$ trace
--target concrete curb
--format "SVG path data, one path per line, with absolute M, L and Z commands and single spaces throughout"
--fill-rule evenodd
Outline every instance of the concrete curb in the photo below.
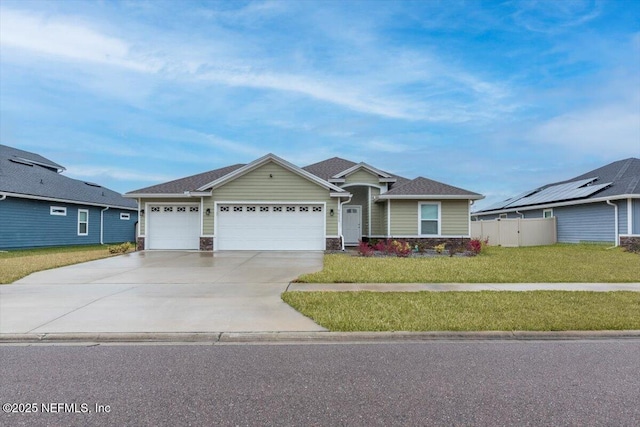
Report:
M 188 333 L 74 333 L 20 334 L 0 334 L 0 344 L 28 344 L 41 343 L 45 344 L 66 343 L 195 343 L 216 345 L 217 344 L 267 344 L 271 343 L 288 344 L 313 343 L 376 343 L 405 342 L 487 340 L 511 340 L 516 341 L 539 340 L 596 340 L 619 339 L 640 339 L 640 330 L 603 331 L 490 331 L 468 332 L 443 331 L 429 332 L 230 332 Z

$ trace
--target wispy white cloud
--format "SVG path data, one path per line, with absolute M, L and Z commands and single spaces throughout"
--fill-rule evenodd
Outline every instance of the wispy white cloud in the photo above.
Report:
M 486 81 L 465 71 L 446 65 L 434 58 L 412 52 L 390 52 L 388 57 L 362 71 L 359 67 L 350 74 L 348 68 L 338 76 L 301 68 L 293 72 L 264 64 L 261 59 L 251 60 L 231 51 L 220 57 L 212 57 L 206 53 L 197 51 L 198 42 L 184 54 L 183 47 L 187 42 L 174 46 L 156 46 L 145 40 L 134 40 L 108 35 L 88 24 L 76 22 L 69 16 L 48 16 L 3 8 L 0 42 L 4 48 L 11 48 L 54 59 L 102 66 L 106 65 L 153 76 L 160 79 L 188 82 L 211 82 L 226 86 L 285 92 L 345 108 L 357 112 L 392 119 L 438 122 L 459 122 L 483 117 L 477 103 L 496 105 L 507 93 L 502 85 Z M 109 90 L 103 86 L 113 84 L 115 93 L 137 101 L 128 90 L 119 90 L 119 83 L 130 82 L 121 76 L 116 78 L 94 80 L 87 84 L 106 94 Z M 233 13 L 253 15 L 281 8 L 281 3 L 252 5 L 247 11 L 240 10 Z M 467 98 L 449 105 L 442 103 L 439 95 L 448 91 L 465 92 Z M 403 89 L 405 85 L 418 83 L 422 88 L 417 95 L 407 94 Z M 370 45 L 369 52 L 359 53 L 363 60 L 372 57 L 378 48 Z M 429 100 L 430 94 L 435 94 L 437 99 Z
M 205 145 L 209 147 L 227 152 L 234 153 L 256 157 L 266 154 L 263 149 L 248 144 L 230 140 L 216 135 L 204 133 L 192 130 L 185 130 L 185 134 L 190 135 L 195 138 L 189 140 L 201 145 Z
M 108 167 L 97 165 L 87 165 L 77 164 L 68 166 L 65 175 L 78 179 L 89 178 L 107 178 L 120 181 L 162 182 L 171 180 L 177 178 L 167 174 L 153 174 L 131 171 L 133 170 L 114 167 Z
M 550 0 L 537 0 L 535 1 L 520 1 L 514 3 L 518 9 L 513 15 L 514 21 L 530 31 L 545 33 L 556 33 L 574 27 L 582 25 L 598 17 L 601 13 L 601 6 L 599 1 L 595 0 L 566 0 L 562 1 Z
M 85 25 L 79 24 L 68 18 L 50 18 L 43 15 L 27 13 L 6 8 L 2 8 L 0 15 L 0 45 L 4 48 L 15 48 L 30 51 L 38 54 L 51 56 L 70 60 L 116 66 L 139 72 L 156 72 L 159 68 L 159 64 L 147 57 L 144 61 L 134 56 L 132 45 L 119 38 L 107 36 Z
M 590 153 L 594 155 L 619 156 L 640 156 L 640 110 L 626 109 L 618 105 L 610 105 L 567 113 L 553 118 L 535 127 L 528 136 L 530 140 L 537 143 L 557 145 L 578 153 Z

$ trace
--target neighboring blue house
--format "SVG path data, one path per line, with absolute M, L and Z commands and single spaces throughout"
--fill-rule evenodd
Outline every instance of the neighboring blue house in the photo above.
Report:
M 555 216 L 557 223 L 557 234 L 559 242 L 601 241 L 622 244 L 633 239 L 640 239 L 640 158 L 629 158 L 624 160 L 617 161 L 566 181 L 549 184 L 523 193 L 471 214 L 472 220 L 491 220 L 499 218 L 537 218 Z
M 126 199 L 118 193 L 96 184 L 72 179 L 60 174 L 66 169 L 58 164 L 37 154 L 2 145 L 0 145 L 0 249 L 10 249 L 53 246 L 78 245 L 135 241 L 136 223 L 138 219 L 137 203 L 133 200 Z

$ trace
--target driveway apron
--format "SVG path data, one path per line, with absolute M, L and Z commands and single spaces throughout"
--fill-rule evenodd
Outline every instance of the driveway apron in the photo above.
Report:
M 0 286 L 0 333 L 69 333 L 98 332 L 105 333 L 166 332 L 230 332 L 323 331 L 324 329 L 283 302 L 280 297 L 290 281 L 302 274 L 320 270 L 322 266 L 323 252 L 192 252 L 144 251 L 76 265 L 35 273 L 11 285 Z

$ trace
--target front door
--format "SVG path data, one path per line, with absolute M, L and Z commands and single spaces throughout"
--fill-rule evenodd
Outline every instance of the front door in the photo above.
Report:
M 343 213 L 343 236 L 345 241 L 345 245 L 356 245 L 362 236 L 361 217 L 361 206 L 345 206 Z

